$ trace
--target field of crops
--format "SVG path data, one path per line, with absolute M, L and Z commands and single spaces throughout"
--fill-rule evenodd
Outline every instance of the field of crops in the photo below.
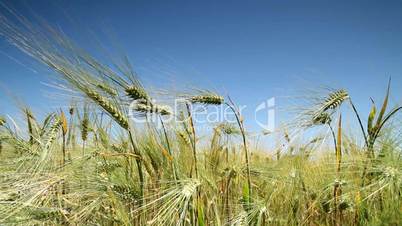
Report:
M 8 114 L 0 117 L 0 225 L 240 225 L 402 225 L 402 171 L 400 121 L 401 106 L 390 106 L 391 80 L 381 103 L 373 103 L 369 116 L 360 114 L 347 90 L 335 89 L 306 101 L 310 104 L 298 112 L 281 133 L 278 147 L 273 150 L 263 150 L 257 146 L 244 125 L 245 119 L 234 101 L 215 92 L 204 90 L 187 91 L 182 94 L 171 94 L 170 99 L 180 98 L 184 100 L 178 111 L 172 111 L 164 101 L 169 94 L 160 95 L 143 86 L 141 80 L 126 60 L 110 64 L 98 60 L 55 29 L 44 26 L 40 29 L 21 18 L 18 22 L 0 16 L 0 33 L 14 46 L 54 71 L 55 80 L 63 91 L 74 97 L 68 107 L 62 106 L 56 112 L 48 112 L 44 118 L 37 117 L 29 106 L 20 106 L 20 112 L 26 120 L 18 121 Z M 234 116 L 234 121 L 211 124 L 209 132 L 200 132 L 194 116 L 193 106 L 226 106 Z M 356 133 L 351 133 L 344 124 L 345 120 L 355 122 Z M 140 124 L 132 118 L 154 119 Z M 295 139 L 304 133 L 309 134 L 305 140 Z M 351 114 L 343 114 L 344 109 L 350 109 Z M 323 129 L 326 133 L 308 132 Z M 167 116 L 178 120 L 166 121 Z

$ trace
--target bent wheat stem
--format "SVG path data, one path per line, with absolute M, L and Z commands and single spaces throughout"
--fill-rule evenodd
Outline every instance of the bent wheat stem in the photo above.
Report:
M 234 103 L 231 99 L 232 98 L 228 97 L 229 101 L 229 103 L 226 103 L 228 107 L 232 110 L 235 115 L 242 137 L 243 142 L 243 146 L 246 162 L 247 177 L 248 193 L 248 197 L 252 198 L 251 197 L 252 191 L 251 184 L 250 165 L 249 159 L 249 155 L 248 151 L 247 144 L 246 136 L 242 117 L 239 111 L 236 107 Z

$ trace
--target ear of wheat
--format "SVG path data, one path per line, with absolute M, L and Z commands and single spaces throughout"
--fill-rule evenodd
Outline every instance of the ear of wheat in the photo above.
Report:
M 53 123 L 46 134 L 46 137 L 45 142 L 43 146 L 41 157 L 41 161 L 44 161 L 47 157 L 50 150 L 51 146 L 56 139 L 61 123 L 60 119 L 57 117 L 55 117 Z
M 369 135 L 373 133 L 373 123 L 376 115 L 377 109 L 375 104 L 373 100 L 372 101 L 372 105 L 368 118 L 367 126 L 367 130 Z
M 109 95 L 115 97 L 113 96 L 117 96 L 117 94 L 118 94 L 116 90 L 109 86 L 104 83 L 99 83 L 95 86 L 104 92 L 105 93 Z
M 104 128 L 102 128 L 102 127 L 98 129 L 98 131 L 100 139 L 102 145 L 105 149 L 109 148 L 109 138 L 107 133 Z
M 210 105 L 220 105 L 224 103 L 224 99 L 223 97 L 219 95 L 208 91 L 204 91 L 199 95 L 193 96 L 189 98 L 189 101 L 194 104 L 195 103 Z
M 331 92 L 327 96 L 323 98 L 319 98 L 318 102 L 314 104 L 312 110 L 308 110 L 302 114 L 301 118 L 308 117 L 305 122 L 304 126 L 309 127 L 315 125 L 321 125 L 331 123 L 332 119 L 332 114 L 342 105 L 345 100 L 349 99 L 349 95 L 347 91 L 342 89 Z
M 313 124 L 315 125 L 319 125 L 330 124 L 332 120 L 331 115 L 325 112 L 324 112 L 319 115 L 315 116 L 313 116 Z
M 119 109 L 106 98 L 101 95 L 95 91 L 90 89 L 86 89 L 84 90 L 88 97 L 91 99 L 100 106 L 108 113 L 112 116 L 112 118 L 123 128 L 128 130 L 129 124 L 128 120 L 125 116 Z
M 227 135 L 234 135 L 242 133 L 240 131 L 234 124 L 230 123 L 222 123 L 220 124 L 215 128 L 218 129 L 224 134 Z
M 81 137 L 83 141 L 86 141 L 88 137 L 89 129 L 89 120 L 88 115 L 85 111 L 83 119 L 81 122 Z
M 24 109 L 25 113 L 27 122 L 28 129 L 29 139 L 31 146 L 34 142 L 34 123 L 35 119 L 31 111 L 27 108 Z
M 61 124 L 61 122 L 59 118 L 55 117 L 54 121 L 47 134 L 47 142 L 45 144 L 45 148 L 49 148 L 53 141 L 56 139 L 57 133 Z
M 349 95 L 347 91 L 343 89 L 340 89 L 329 94 L 328 96 L 322 104 L 321 109 L 322 112 L 324 112 L 331 109 L 335 109 L 341 106 L 343 102 L 349 98 Z
M 158 113 L 162 115 L 171 115 L 172 113 L 167 106 L 159 105 L 154 105 L 155 111 L 155 113 Z
M 191 142 L 188 136 L 185 132 L 181 131 L 177 131 L 176 133 L 177 135 L 184 143 L 185 144 L 189 146 L 191 145 Z
M 136 104 L 133 110 L 139 113 L 144 114 L 150 113 L 154 113 L 162 115 L 168 115 L 172 114 L 166 106 L 153 104 L 152 105 L 139 103 L 140 104 Z
M 149 100 L 149 97 L 145 90 L 141 87 L 135 85 L 131 85 L 126 88 L 125 91 L 128 97 L 129 97 L 133 100 Z

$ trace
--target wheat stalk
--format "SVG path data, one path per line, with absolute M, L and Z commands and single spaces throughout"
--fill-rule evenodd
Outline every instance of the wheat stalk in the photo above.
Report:
M 62 164 L 63 166 L 66 162 L 66 136 L 68 131 L 68 127 L 67 120 L 63 111 L 61 109 L 60 116 L 60 122 L 62 130 L 62 136 L 63 144 L 62 148 L 63 158 Z
M 246 132 L 244 126 L 244 121 L 242 116 L 240 112 L 229 96 L 229 103 L 226 103 L 228 107 L 232 110 L 235 115 L 237 123 L 239 127 L 242 137 L 244 151 L 246 163 L 247 177 L 247 195 L 250 200 L 252 193 L 251 181 L 250 166 L 249 151 L 247 145 Z
M 6 124 L 6 120 L 2 117 L 0 115 L 0 127 L 4 126 Z M 1 137 L 0 139 L 0 154 L 2 152 L 3 148 L 3 141 Z
M 342 212 L 339 208 L 338 203 L 338 199 L 341 195 L 342 191 L 342 189 L 340 181 L 340 175 L 342 159 L 342 116 L 340 113 L 338 124 L 338 129 L 335 148 L 336 164 L 336 171 L 337 179 L 334 184 L 334 219 L 335 225 L 342 225 Z

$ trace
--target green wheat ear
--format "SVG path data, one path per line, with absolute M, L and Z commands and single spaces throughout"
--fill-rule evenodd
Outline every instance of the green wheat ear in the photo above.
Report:
M 89 89 L 85 89 L 84 91 L 90 99 L 91 99 L 104 109 L 107 113 L 109 113 L 122 128 L 127 129 L 128 129 L 129 125 L 128 119 L 124 116 L 122 112 L 118 110 L 118 108 L 114 105 L 106 98 L 100 95 L 100 94 L 93 90 Z
M 148 100 L 149 98 L 148 94 L 146 92 L 143 88 L 133 85 L 126 88 L 125 91 L 128 97 L 129 97 L 133 100 Z
M 328 110 L 333 109 L 331 110 L 338 108 L 343 102 L 349 98 L 349 95 L 347 91 L 343 89 L 340 89 L 329 94 L 328 96 L 322 104 L 321 110 L 324 112 Z
M 109 95 L 114 97 L 117 96 L 118 92 L 117 94 L 117 91 L 108 85 L 101 83 L 100 83 L 96 85 L 96 87 L 103 91 L 105 93 Z
M 318 125 L 327 124 L 332 122 L 332 120 L 331 116 L 333 112 L 334 111 L 340 107 L 343 103 L 345 101 L 350 98 L 348 92 L 343 89 L 339 89 L 341 90 L 337 90 L 330 93 L 319 102 L 317 106 L 317 109 L 313 111 L 312 117 L 311 121 L 309 125 Z
M 187 134 L 184 133 L 186 132 L 181 131 L 177 131 L 176 133 L 178 138 L 180 138 L 186 145 L 190 146 L 191 144 L 191 142 Z
M 211 105 L 220 105 L 224 103 L 224 98 L 221 96 L 217 94 L 210 92 L 205 92 L 199 95 L 190 97 L 189 100 L 192 104 L 197 103 Z
M 81 137 L 83 141 L 86 141 L 88 137 L 89 127 L 89 121 L 87 117 L 85 115 L 84 118 L 81 123 L 82 128 L 81 129 Z
M 172 114 L 166 106 L 153 104 L 152 105 L 140 103 L 136 105 L 135 106 L 133 110 L 135 111 L 143 114 L 152 113 L 163 115 L 170 115 Z
M 41 160 L 42 161 L 45 159 L 50 151 L 51 145 L 55 142 L 57 138 L 57 134 L 60 128 L 61 124 L 61 120 L 57 117 L 55 117 L 54 121 L 46 135 L 45 142 L 43 148 L 43 150 Z

